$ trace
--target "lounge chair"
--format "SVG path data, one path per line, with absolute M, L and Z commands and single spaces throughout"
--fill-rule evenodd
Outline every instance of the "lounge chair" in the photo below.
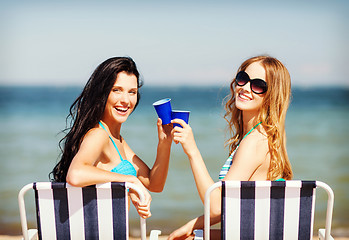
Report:
M 325 183 L 318 181 L 304 181 L 293 180 L 289 181 L 224 181 L 215 183 L 208 189 L 205 195 L 205 221 L 204 232 L 205 240 L 210 240 L 210 195 L 213 190 L 220 187 L 222 190 L 221 239 L 288 239 L 311 240 L 313 235 L 313 230 L 316 188 L 323 188 L 328 194 L 326 223 L 325 224 L 325 229 L 319 229 L 319 238 L 327 240 L 334 238 L 330 235 L 334 200 L 334 195 L 332 189 Z M 196 230 L 197 235 L 196 240 L 202 239 L 202 230 Z
M 99 184 L 86 187 L 73 187 L 66 183 L 52 182 L 37 182 L 28 184 L 21 189 L 18 196 L 19 205 L 23 237 L 25 240 L 30 239 L 88 239 L 121 239 L 128 239 L 129 235 L 128 218 L 128 207 L 129 203 L 127 195 L 128 189 L 134 189 L 140 196 L 142 202 L 144 198 L 143 194 L 135 184 L 127 183 L 111 183 Z M 34 189 L 37 220 L 37 229 L 32 229 L 28 230 L 27 223 L 24 199 L 25 194 L 29 189 Z M 141 240 L 146 240 L 146 220 L 140 217 Z M 151 239 L 157 239 L 160 231 L 154 230 L 151 234 Z

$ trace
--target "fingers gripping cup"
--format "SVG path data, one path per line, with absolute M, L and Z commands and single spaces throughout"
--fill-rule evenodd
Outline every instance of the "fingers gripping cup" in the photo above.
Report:
M 180 119 L 184 120 L 188 125 L 190 111 L 173 110 L 171 114 L 172 121 L 174 119 Z M 178 126 L 179 127 L 183 127 L 179 124 L 174 123 L 173 126 L 174 127 Z
M 157 113 L 159 118 L 161 118 L 162 122 L 163 126 L 164 125 L 171 123 L 171 110 L 172 112 L 171 103 L 171 99 L 169 98 L 165 99 L 164 99 L 154 102 L 153 105 Z

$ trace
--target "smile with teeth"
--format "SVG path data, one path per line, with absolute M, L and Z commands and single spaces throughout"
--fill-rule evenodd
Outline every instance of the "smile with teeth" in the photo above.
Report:
M 120 112 L 124 112 L 122 113 L 128 112 L 126 111 L 130 108 L 126 107 L 115 107 L 116 110 Z
M 240 92 L 238 95 L 238 97 L 242 100 L 247 100 L 245 101 L 252 100 L 251 98 Z

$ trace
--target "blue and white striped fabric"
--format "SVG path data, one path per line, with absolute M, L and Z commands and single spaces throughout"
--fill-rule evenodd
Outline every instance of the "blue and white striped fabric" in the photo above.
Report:
M 69 239 L 73 240 L 78 239 L 118 239 L 116 240 L 128 239 L 129 234 L 128 225 L 128 206 L 127 193 L 125 183 L 113 183 L 99 184 L 82 188 L 73 187 L 65 183 L 38 183 L 33 184 L 35 192 L 35 198 L 37 213 L 37 222 L 39 239 Z
M 289 240 L 293 240 L 297 239 L 302 240 L 312 239 L 313 229 L 315 199 L 316 181 L 285 181 L 281 182 L 269 181 L 259 181 L 255 182 L 249 181 L 234 181 L 226 182 L 222 181 L 222 231 L 222 235 L 221 239 L 268 239 L 272 240 L 276 239 Z

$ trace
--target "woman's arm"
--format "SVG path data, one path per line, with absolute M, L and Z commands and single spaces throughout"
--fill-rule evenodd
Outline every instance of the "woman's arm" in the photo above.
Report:
M 170 234 L 168 239 L 171 240 L 175 240 L 186 239 L 191 236 L 193 235 L 193 231 L 196 229 L 204 229 L 204 215 L 201 216 L 194 219 L 193 219 L 187 223 Z M 210 217 L 210 221 L 211 225 L 213 225 L 220 222 L 220 214 L 218 215 L 211 215 Z M 220 234 L 215 234 L 215 236 L 214 237 L 211 233 L 211 239 L 220 239 Z
M 93 129 L 86 134 L 81 144 L 78 152 L 73 159 L 67 173 L 66 182 L 73 186 L 82 187 L 95 184 L 110 182 L 129 182 L 135 184 L 141 189 L 145 196 L 145 202 L 141 204 L 138 197 L 133 194 L 132 196 L 132 200 L 139 214 L 144 218 L 151 217 L 150 208 L 151 196 L 137 177 L 115 173 L 98 168 L 95 165 L 98 159 L 104 154 L 104 150 L 109 142 L 109 138 L 103 129 Z
M 113 181 L 117 182 L 126 181 L 137 184 L 137 179 L 132 176 L 127 176 L 115 173 L 101 169 L 96 167 L 97 160 L 101 158 L 108 143 L 109 139 L 105 132 L 101 129 L 93 129 L 87 133 L 83 140 L 77 153 L 74 157 L 69 167 L 66 180 L 70 185 L 82 187 L 94 184 L 103 183 Z
M 250 180 L 254 173 L 261 165 L 264 161 L 268 160 L 268 146 L 266 138 L 259 133 L 249 135 L 241 144 L 233 158 L 233 163 L 228 173 L 224 179 L 225 181 L 232 180 Z M 188 156 L 192 169 L 197 188 L 202 201 L 204 201 L 204 195 L 208 187 L 213 184 L 213 180 L 209 175 L 200 153 L 196 145 L 191 128 L 182 121 L 180 120 L 175 120 L 172 122 L 181 124 L 184 129 L 176 128 L 173 131 L 173 141 L 181 143 L 185 152 Z M 190 221 L 180 228 L 171 233 L 169 239 L 186 239 L 191 235 L 194 229 L 203 229 L 204 225 L 204 220 L 203 215 Z M 216 189 L 211 194 L 210 214 L 211 226 L 219 222 L 220 222 L 221 211 L 220 207 L 221 197 L 221 189 Z M 219 239 L 219 233 L 216 237 Z
M 168 172 L 170 155 L 172 140 L 171 134 L 172 126 L 170 125 L 162 125 L 161 119 L 158 119 L 157 123 L 158 133 L 159 142 L 158 142 L 156 159 L 151 169 L 137 156 L 127 144 L 124 140 L 124 146 L 125 152 L 127 159 L 130 159 L 135 166 L 137 171 L 137 175 L 139 179 L 148 190 L 154 192 L 160 192 L 163 190 L 167 177 Z
M 207 190 L 214 182 L 209 173 L 199 150 L 197 147 L 191 127 L 182 120 L 180 119 L 175 119 L 171 122 L 180 124 L 183 128 L 175 127 L 172 131 L 173 136 L 173 140 L 177 143 L 181 143 L 184 151 L 188 157 L 191 167 L 196 185 L 199 195 L 204 204 L 204 197 Z M 220 198 L 219 194 L 220 190 L 216 189 L 211 195 L 211 210 L 215 212 L 220 212 L 220 204 L 216 204 L 220 202 Z
M 267 139 L 260 132 L 255 132 L 246 137 L 241 143 L 239 148 L 236 152 L 234 156 L 232 165 L 224 180 L 234 180 L 245 181 L 250 180 L 251 177 L 267 157 L 268 149 Z M 173 139 L 176 143 L 181 142 L 184 151 L 188 156 L 198 192 L 203 203 L 204 201 L 204 197 L 207 190 L 214 182 L 209 173 L 195 142 L 194 136 L 191 128 L 183 121 L 179 119 L 175 119 L 172 123 L 179 123 L 184 128 L 175 127 L 172 131 Z M 211 214 L 215 214 L 220 213 L 221 189 L 216 189 L 211 194 Z

